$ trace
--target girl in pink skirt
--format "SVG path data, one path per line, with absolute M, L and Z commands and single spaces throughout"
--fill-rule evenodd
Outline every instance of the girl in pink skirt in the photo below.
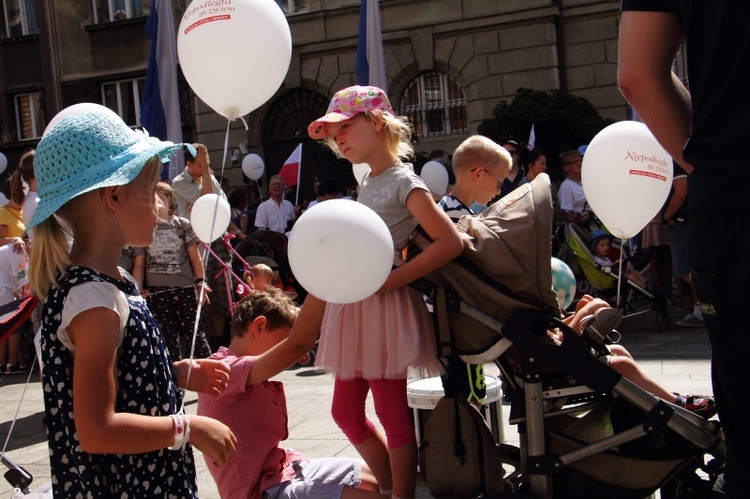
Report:
M 308 134 L 315 139 L 323 139 L 336 154 L 354 163 L 367 163 L 371 170 L 362 180 L 358 200 L 378 213 L 387 225 L 393 238 L 395 268 L 376 294 L 360 302 L 343 305 L 328 304 L 324 318 L 316 365 L 336 375 L 332 408 L 333 418 L 372 470 L 384 494 L 397 498 L 414 498 L 417 467 L 417 448 L 406 392 L 407 378 L 412 375 L 433 376 L 440 373 L 427 311 L 421 294 L 405 285 L 440 267 L 460 254 L 463 246 L 454 225 L 433 200 L 426 185 L 403 160 L 412 155 L 411 128 L 406 118 L 395 116 L 385 93 L 380 88 L 353 86 L 337 92 L 329 105 L 327 114 L 308 126 Z M 416 258 L 406 264 L 400 256 L 417 224 L 425 229 L 434 242 Z M 376 413 L 385 431 L 385 438 L 365 415 L 365 399 L 371 389 Z

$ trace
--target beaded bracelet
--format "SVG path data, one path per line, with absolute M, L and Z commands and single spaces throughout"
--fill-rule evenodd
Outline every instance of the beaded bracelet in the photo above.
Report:
M 183 446 L 185 435 L 185 423 L 182 415 L 170 415 L 174 422 L 175 436 L 173 445 L 168 448 L 173 451 L 180 450 Z

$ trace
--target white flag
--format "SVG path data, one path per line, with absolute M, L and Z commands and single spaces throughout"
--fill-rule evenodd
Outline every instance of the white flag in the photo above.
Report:
M 536 139 L 535 135 L 535 131 L 534 124 L 532 124 L 532 125 L 529 137 L 527 144 L 527 149 L 532 151 L 535 147 L 535 139 Z

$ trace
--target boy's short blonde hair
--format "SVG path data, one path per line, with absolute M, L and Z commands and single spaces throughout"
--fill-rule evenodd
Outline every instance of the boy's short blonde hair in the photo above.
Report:
M 286 293 L 276 288 L 269 288 L 262 291 L 254 290 L 241 299 L 232 315 L 231 324 L 231 338 L 242 337 L 256 318 L 263 315 L 266 319 L 266 329 L 276 329 L 282 327 L 292 327 L 297 319 L 299 308 Z
M 498 164 L 508 172 L 512 165 L 512 158 L 506 149 L 490 139 L 484 136 L 478 135 L 473 135 L 463 141 L 454 152 L 452 160 L 452 166 L 455 174 L 459 175 L 463 172 L 469 171 L 479 167 L 486 168 Z
M 275 275 L 273 269 L 267 265 L 262 263 L 255 264 L 251 268 L 251 273 L 253 277 L 259 277 L 263 276 L 272 278 L 276 276 Z

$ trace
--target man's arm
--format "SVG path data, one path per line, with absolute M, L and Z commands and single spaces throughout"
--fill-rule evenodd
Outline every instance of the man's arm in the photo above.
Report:
M 692 112 L 689 92 L 672 71 L 672 63 L 682 41 L 683 35 L 676 15 L 664 12 L 622 11 L 619 42 L 619 65 L 618 84 L 625 97 L 669 154 L 689 173 L 694 168 L 684 160 L 682 153 L 690 133 Z

